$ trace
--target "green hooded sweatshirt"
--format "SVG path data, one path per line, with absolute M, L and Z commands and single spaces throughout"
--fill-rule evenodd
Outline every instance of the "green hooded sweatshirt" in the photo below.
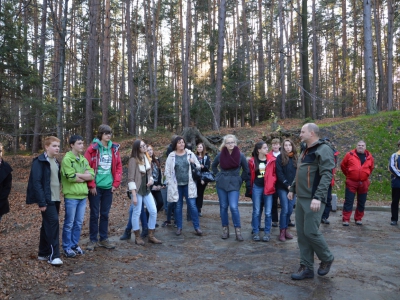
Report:
M 112 143 L 110 140 L 108 143 L 107 148 L 103 146 L 102 142 L 99 139 L 95 138 L 92 143 L 97 143 L 99 146 L 99 158 L 98 167 L 95 180 L 96 182 L 96 186 L 103 189 L 108 189 L 112 188 L 113 181 L 112 170 L 112 149 L 111 151 Z
M 76 182 L 76 173 L 84 173 L 87 169 L 94 179 L 94 171 L 89 165 L 88 161 L 83 155 L 79 155 L 79 158 L 76 157 L 72 151 L 67 152 L 62 161 L 61 167 L 61 171 L 62 191 L 65 198 L 73 199 L 77 199 L 81 200 L 87 198 L 88 194 L 88 188 L 86 182 Z

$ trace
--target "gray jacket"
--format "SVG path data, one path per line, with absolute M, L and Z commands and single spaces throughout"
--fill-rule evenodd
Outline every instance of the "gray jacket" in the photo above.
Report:
M 223 190 L 228 191 L 226 192 L 233 191 L 239 191 L 243 182 L 244 180 L 248 186 L 250 180 L 248 164 L 246 158 L 242 152 L 240 155 L 240 164 L 238 168 L 225 170 L 220 168 L 218 168 L 220 160 L 220 152 L 214 160 L 212 164 L 212 172 L 214 173 L 216 182 L 216 187 Z M 242 168 L 242 174 L 239 173 Z

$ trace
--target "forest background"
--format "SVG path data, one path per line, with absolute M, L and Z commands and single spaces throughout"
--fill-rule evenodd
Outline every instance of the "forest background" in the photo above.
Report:
M 0 138 L 11 151 L 24 150 L 38 154 L 43 136 L 57 135 L 64 143 L 71 134 L 81 134 L 89 143 L 98 124 L 105 123 L 111 125 L 116 136 L 137 135 L 147 130 L 175 132 L 194 125 L 201 130 L 252 126 L 274 117 L 310 120 L 371 114 L 386 110 L 400 109 L 399 89 L 400 39 L 399 2 L 391 0 L 340 0 L 186 0 L 127 0 L 123 1 L 109 0 L 0 0 Z

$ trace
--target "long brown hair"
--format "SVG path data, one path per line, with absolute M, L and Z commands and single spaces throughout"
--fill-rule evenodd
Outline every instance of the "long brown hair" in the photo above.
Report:
M 204 157 L 206 153 L 206 145 L 205 147 L 204 143 L 201 142 L 197 144 L 196 149 L 196 153 L 195 153 L 196 155 L 204 158 Z M 204 146 L 203 147 L 203 151 L 201 155 L 200 154 L 197 150 L 197 147 L 200 145 Z
M 292 148 L 292 154 L 293 152 L 292 160 L 293 164 L 296 168 L 297 164 L 297 162 L 298 156 L 296 148 L 292 140 L 290 139 L 285 139 L 282 144 L 282 148 L 283 148 L 280 154 L 281 156 L 282 165 L 285 166 L 289 163 L 290 158 L 288 153 L 286 152 L 284 148 L 285 142 L 289 142 L 291 144 Z
M 129 157 L 134 158 L 135 158 L 138 164 L 144 164 L 144 156 L 141 152 L 140 149 L 140 145 L 142 141 L 143 140 L 138 139 L 136 140 L 135 140 L 132 146 L 131 156 Z

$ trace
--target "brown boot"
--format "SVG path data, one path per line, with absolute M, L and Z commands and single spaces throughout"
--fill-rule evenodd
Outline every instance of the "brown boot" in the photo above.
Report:
M 223 228 L 223 232 L 221 236 L 222 239 L 226 239 L 229 238 L 229 226 L 224 226 Z
M 279 240 L 283 242 L 284 242 L 286 241 L 285 234 L 286 229 L 280 229 L 280 233 Z
M 154 231 L 156 230 L 152 229 L 149 229 L 148 232 L 148 242 L 151 243 L 157 244 L 161 244 L 163 243 L 154 236 Z
M 238 241 L 242 241 L 244 240 L 241 234 L 241 228 L 239 227 L 235 227 L 236 240 Z
M 143 245 L 145 244 L 141 237 L 140 236 L 140 230 L 136 230 L 134 231 L 135 237 L 135 244 L 139 245 Z
M 285 238 L 288 239 L 293 239 L 293 235 L 291 233 L 290 235 L 290 231 L 289 233 L 287 227 L 285 230 Z

